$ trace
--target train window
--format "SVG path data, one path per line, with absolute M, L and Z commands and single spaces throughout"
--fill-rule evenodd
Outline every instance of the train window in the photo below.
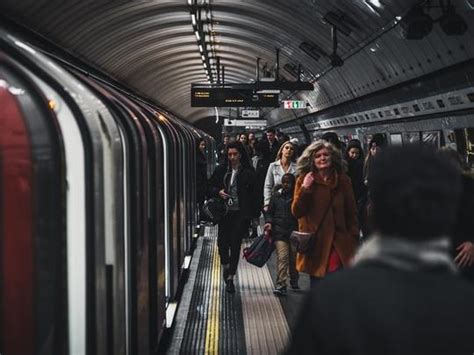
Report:
M 406 132 L 404 133 L 403 134 L 403 140 L 404 144 L 420 144 L 420 133 L 418 132 Z
M 404 105 L 401 109 L 404 114 L 405 114 L 409 113 L 410 109 L 409 111 L 409 107 L 405 106 Z
M 377 117 L 376 113 L 375 112 L 371 112 L 370 115 L 370 116 L 372 119 L 376 119 Z
M 468 93 L 467 96 L 470 102 L 474 102 L 474 93 Z
M 415 112 L 419 112 L 420 110 L 420 106 L 419 108 L 418 104 L 415 104 L 414 103 L 413 108 Z
M 432 147 L 439 148 L 440 146 L 440 136 L 439 131 L 430 131 L 426 132 L 422 132 L 422 144 L 425 145 L 434 146 Z
M 378 114 L 380 118 L 383 118 L 383 115 L 381 111 L 378 111 Z
M 398 146 L 402 145 L 402 134 L 400 133 L 392 133 L 394 134 L 390 134 L 391 144 L 391 145 Z
M 369 120 L 370 119 L 368 114 L 365 114 L 366 121 L 367 120 Z
M 439 107 L 440 108 L 444 108 L 445 106 L 444 101 L 441 99 L 437 99 L 436 101 Z
M 434 109 L 434 106 L 432 102 L 428 101 L 427 102 L 423 102 L 422 104 L 424 109 L 427 110 Z
M 393 110 L 395 115 L 399 115 L 400 113 L 399 109 L 398 108 L 394 108 Z
M 453 97 L 448 97 L 448 100 L 452 106 L 457 105 L 464 104 L 464 103 L 461 97 L 459 96 L 451 96 Z

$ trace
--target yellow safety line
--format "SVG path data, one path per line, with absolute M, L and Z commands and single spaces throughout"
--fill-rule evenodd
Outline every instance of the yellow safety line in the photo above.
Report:
M 219 328 L 220 306 L 220 289 L 221 275 L 220 277 L 221 269 L 217 247 L 214 244 L 213 249 L 212 261 L 211 284 L 209 302 L 209 316 L 206 331 L 205 354 L 218 354 L 219 350 Z

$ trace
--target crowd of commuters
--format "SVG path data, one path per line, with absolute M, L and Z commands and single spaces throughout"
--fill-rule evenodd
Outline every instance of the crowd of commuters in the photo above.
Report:
M 325 276 L 348 267 L 359 245 L 373 234 L 376 227 L 370 217 L 376 213 L 372 195 L 372 169 L 379 156 L 385 149 L 386 144 L 383 135 L 374 135 L 368 143 L 366 155 L 360 141 L 356 139 L 343 143 L 335 133 L 329 132 L 308 146 L 300 145 L 297 139 L 293 139 L 269 129 L 259 140 L 254 133 L 241 133 L 233 137 L 225 134 L 217 152 L 219 164 L 209 181 L 203 181 L 204 173 L 198 173 L 198 200 L 201 204 L 204 198 L 218 196 L 225 200 L 229 209 L 227 216 L 219 223 L 218 246 L 228 292 L 235 292 L 234 277 L 237 267 L 241 242 L 251 230 L 251 237 L 255 237 L 262 212 L 265 220 L 264 228 L 273 232 L 277 257 L 277 274 L 274 293 L 278 295 L 286 295 L 288 285 L 298 290 L 298 272 L 310 275 L 311 287 L 315 287 Z M 474 246 L 473 241 L 474 219 L 468 216 L 474 207 L 474 180 L 464 172 L 462 181 L 464 194 L 461 203 L 464 207 L 459 210 L 459 221 L 453 234 L 453 259 L 463 276 L 474 281 Z M 317 237 L 311 252 L 297 254 L 290 242 L 290 235 L 293 230 L 304 232 L 317 232 Z M 447 156 L 458 171 L 462 172 L 464 168 L 457 152 L 448 149 L 438 154 Z M 204 141 L 199 141 L 197 172 L 205 171 Z
M 298 289 L 299 272 L 309 274 L 311 288 L 291 340 L 288 353 L 352 354 L 461 354 L 474 352 L 473 306 L 474 286 L 474 218 L 470 215 L 474 209 L 474 180 L 459 154 L 450 147 L 436 151 L 414 146 L 387 148 L 384 135 L 374 135 L 367 143 L 366 154 L 360 141 L 356 139 L 343 143 L 334 132 L 326 133 L 318 140 L 307 146 L 269 129 L 259 141 L 253 132 L 232 137 L 226 135 L 218 148 L 219 164 L 208 183 L 199 182 L 209 196 L 218 196 L 227 201 L 229 212 L 219 224 L 218 246 L 227 292 L 235 292 L 234 277 L 236 273 L 242 239 L 249 235 L 248 226 L 252 226 L 254 235 L 262 212 L 265 220 L 264 228 L 272 233 L 277 256 L 277 272 L 274 293 L 279 296 L 287 295 L 287 288 Z M 317 234 L 315 242 L 307 253 L 297 253 L 289 240 L 293 230 Z M 199 171 L 203 170 L 203 153 L 197 161 Z M 199 149 L 206 149 L 200 140 Z M 204 196 L 198 193 L 200 203 Z

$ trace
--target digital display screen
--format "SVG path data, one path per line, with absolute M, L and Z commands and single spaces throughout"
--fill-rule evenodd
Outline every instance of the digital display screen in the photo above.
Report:
M 278 94 L 256 94 L 250 90 L 240 90 L 229 88 L 215 88 L 195 87 L 191 87 L 191 106 L 194 107 L 278 107 L 280 106 Z

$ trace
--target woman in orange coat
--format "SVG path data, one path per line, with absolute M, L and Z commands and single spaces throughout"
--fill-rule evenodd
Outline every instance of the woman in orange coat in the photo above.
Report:
M 292 213 L 298 220 L 299 232 L 317 232 L 316 240 L 312 250 L 305 254 L 297 253 L 297 271 L 310 274 L 312 287 L 328 273 L 336 271 L 348 265 L 357 247 L 359 236 L 356 205 L 349 177 L 344 173 L 341 152 L 328 142 L 320 140 L 309 145 L 297 162 L 297 179 L 292 207 Z

